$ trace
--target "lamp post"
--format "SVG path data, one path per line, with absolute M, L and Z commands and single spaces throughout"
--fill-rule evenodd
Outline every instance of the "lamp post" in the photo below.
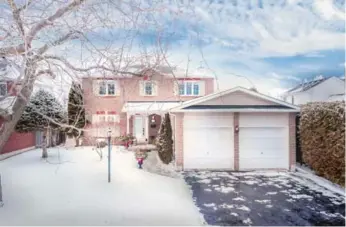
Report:
M 108 181 L 110 184 L 111 180 L 111 134 L 112 132 L 110 128 L 109 129 L 107 133 L 108 139 Z

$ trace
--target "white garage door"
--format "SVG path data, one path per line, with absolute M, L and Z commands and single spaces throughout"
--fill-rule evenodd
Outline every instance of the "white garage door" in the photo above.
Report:
M 232 113 L 227 116 L 221 116 L 201 114 L 185 114 L 184 119 L 184 169 L 234 169 L 234 146 L 233 142 L 234 138 L 233 131 L 233 117 Z
M 268 113 L 264 114 L 246 114 L 241 113 L 239 119 L 239 166 L 240 170 L 253 169 L 263 169 L 280 168 L 289 169 L 289 162 L 288 119 L 288 114 L 272 114 Z

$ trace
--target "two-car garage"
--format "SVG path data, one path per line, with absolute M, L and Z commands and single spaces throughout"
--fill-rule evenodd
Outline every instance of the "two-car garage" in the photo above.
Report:
M 175 140 L 176 144 L 175 149 L 177 160 L 183 160 L 176 164 L 184 169 L 205 169 L 242 170 L 265 169 L 290 169 L 295 161 L 290 154 L 295 152 L 292 142 L 295 142 L 295 113 L 299 112 L 299 108 L 293 105 L 256 93 L 243 88 L 237 88 L 225 94 L 219 94 L 215 97 L 211 95 L 200 98 L 194 102 L 190 102 L 175 110 L 177 114 L 182 114 L 181 120 L 183 127 L 175 132 Z M 223 96 L 224 98 L 221 105 L 216 100 Z M 236 94 L 236 99 L 230 97 L 228 97 Z

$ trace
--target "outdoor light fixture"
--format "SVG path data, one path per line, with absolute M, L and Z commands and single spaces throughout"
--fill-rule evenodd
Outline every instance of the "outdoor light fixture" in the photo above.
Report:
M 239 132 L 239 128 L 238 124 L 235 128 L 235 132 L 238 133 Z
M 111 137 L 111 133 L 112 133 L 111 129 L 109 127 L 107 134 L 108 137 Z
M 155 123 L 155 117 L 153 115 L 151 121 L 153 123 Z

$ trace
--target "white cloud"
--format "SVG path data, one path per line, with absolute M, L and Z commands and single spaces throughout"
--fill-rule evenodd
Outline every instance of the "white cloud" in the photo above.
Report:
M 329 20 L 336 19 L 341 20 L 345 20 L 345 12 L 343 12 L 339 10 L 333 5 L 333 1 L 331 0 L 315 0 L 314 2 L 314 6 L 315 8 L 324 19 Z

